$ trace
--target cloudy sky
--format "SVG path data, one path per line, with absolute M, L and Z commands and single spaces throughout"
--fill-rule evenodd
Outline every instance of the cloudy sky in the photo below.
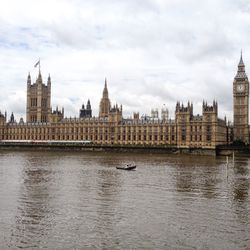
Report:
M 173 118 L 176 100 L 186 102 L 190 99 L 194 104 L 194 113 L 201 113 L 201 106 L 203 98 L 211 103 L 214 99 L 218 100 L 220 117 L 228 116 L 232 120 L 232 82 L 237 70 L 241 48 L 247 72 L 250 68 L 250 2 L 246 0 L 88 0 L 35 0 L 10 0 L 6 1 L 0 0 L 0 110 L 15 113 L 17 118 L 25 117 L 26 95 L 26 79 L 29 71 L 34 82 L 38 73 L 34 65 L 41 57 L 41 69 L 44 82 L 50 72 L 52 80 L 52 108 L 64 106 L 66 116 L 78 116 L 81 104 L 91 100 L 94 115 L 97 115 L 105 77 L 107 77 L 110 98 L 112 103 L 123 104 L 124 116 L 130 116 L 134 111 L 138 111 L 142 114 L 150 112 L 152 108 L 161 109 L 164 103 L 169 109 L 170 114 Z

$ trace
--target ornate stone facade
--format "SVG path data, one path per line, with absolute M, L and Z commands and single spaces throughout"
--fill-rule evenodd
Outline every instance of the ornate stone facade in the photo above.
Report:
M 40 141 L 44 140 L 79 141 L 90 141 L 95 144 L 108 145 L 134 145 L 157 146 L 172 146 L 182 148 L 203 148 L 214 149 L 218 145 L 227 144 L 230 139 L 226 120 L 218 118 L 218 103 L 215 101 L 210 105 L 203 101 L 202 110 L 202 115 L 193 115 L 193 104 L 189 102 L 186 106 L 177 101 L 175 112 L 175 120 L 168 119 L 168 110 L 164 106 L 164 114 L 160 119 L 157 115 L 154 118 L 145 116 L 140 117 L 139 113 L 134 113 L 133 118 L 124 118 L 122 114 L 122 106 L 114 105 L 112 108 L 109 98 L 106 78 L 102 97 L 100 104 L 98 117 L 68 118 L 64 118 L 64 108 L 60 111 L 57 109 L 52 112 L 50 106 L 50 94 L 51 82 L 49 76 L 47 87 L 42 82 L 42 78 L 39 70 L 39 75 L 34 87 L 31 83 L 30 76 L 28 76 L 27 107 L 27 121 L 25 124 L 22 119 L 18 124 L 12 116 L 12 122 L 7 122 L 7 115 L 0 114 L 0 140 L 36 140 Z M 237 75 L 234 82 L 234 121 L 235 137 L 243 139 L 248 143 L 248 138 L 247 134 L 248 128 L 248 82 L 245 72 L 242 59 L 241 57 Z M 244 91 L 240 90 L 241 84 L 244 84 Z
M 202 116 L 198 115 L 193 115 L 193 104 L 188 103 L 186 107 L 177 102 L 176 109 L 176 116 L 177 138 L 177 144 L 181 147 L 188 147 L 192 148 L 194 147 L 209 148 L 213 148 L 218 145 L 227 143 L 227 137 L 226 120 L 218 119 L 218 104 L 214 101 L 212 105 L 210 106 L 203 101 L 202 112 Z

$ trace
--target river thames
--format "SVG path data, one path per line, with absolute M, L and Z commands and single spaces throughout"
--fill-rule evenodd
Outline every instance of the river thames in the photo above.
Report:
M 250 158 L 236 157 L 234 165 L 230 162 L 227 172 L 225 157 L 213 157 L 182 155 L 139 154 L 99 153 L 84 152 L 0 151 L 0 249 L 132 249 L 250 249 Z M 137 166 L 136 171 L 117 170 L 115 166 L 122 166 L 133 161 Z

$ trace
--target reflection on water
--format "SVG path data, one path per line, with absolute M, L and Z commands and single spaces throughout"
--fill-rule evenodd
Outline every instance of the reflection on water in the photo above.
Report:
M 250 163 L 248 158 L 237 158 L 234 164 L 230 163 L 227 178 L 225 158 L 181 156 L 177 155 L 158 155 L 97 153 L 47 152 L 21 152 L 1 151 L 0 156 L 0 197 L 1 201 L 0 212 L 0 249 L 16 249 L 23 248 L 36 249 L 40 248 L 57 249 L 143 249 L 248 249 L 250 245 L 250 197 L 249 193 L 250 183 Z M 132 161 L 136 162 L 137 170 L 130 172 L 117 170 L 115 166 L 120 166 Z
M 12 236 L 11 241 L 11 247 L 14 246 L 21 248 L 26 247 L 34 248 L 39 246 L 41 241 L 46 238 L 49 232 L 50 227 L 50 223 L 45 220 L 48 215 L 53 217 L 53 213 L 49 210 L 50 190 L 49 191 L 50 186 L 48 183 L 51 177 L 51 172 L 49 169 L 45 169 L 43 165 L 43 161 L 38 157 L 34 157 L 30 156 L 27 160 L 23 166 L 21 174 L 22 184 L 18 190 L 16 211 L 15 218 L 15 227 L 11 231 Z
M 242 159 L 236 163 L 233 169 L 233 177 L 232 181 L 233 183 L 232 187 L 233 187 L 234 200 L 241 202 L 248 198 L 249 188 L 250 184 L 248 176 L 249 176 L 248 160 L 246 159 Z

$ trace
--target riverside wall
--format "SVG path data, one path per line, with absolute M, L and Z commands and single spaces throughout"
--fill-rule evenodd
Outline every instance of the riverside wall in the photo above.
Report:
M 0 143 L 0 150 L 41 150 L 47 151 L 51 150 L 56 151 L 85 151 L 108 152 L 121 152 L 128 153 L 126 152 L 143 153 L 149 153 L 172 154 L 182 154 L 203 155 L 207 155 L 216 156 L 216 149 L 190 148 L 179 148 L 174 145 L 164 145 L 160 146 L 146 145 L 106 145 L 94 144 L 78 145 L 56 144 L 51 145 L 47 144 L 39 144 L 19 143 L 4 143 Z
M 250 146 L 241 146 L 225 145 L 221 145 L 216 148 L 216 155 L 223 156 L 228 156 L 233 155 L 233 152 L 236 155 L 245 156 L 250 157 Z

